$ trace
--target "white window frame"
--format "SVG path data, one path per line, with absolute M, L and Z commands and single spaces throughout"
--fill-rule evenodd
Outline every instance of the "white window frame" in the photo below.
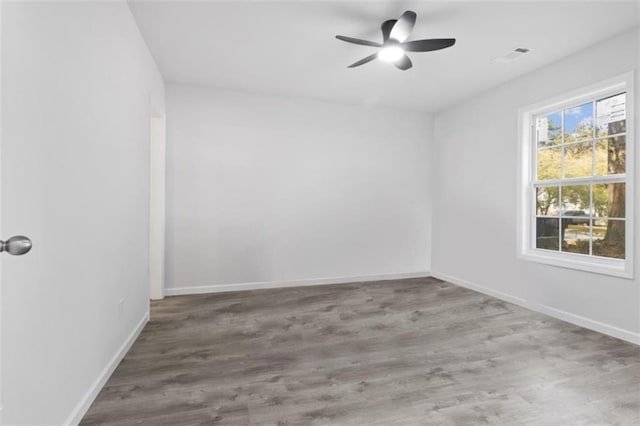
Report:
M 634 128 L 635 122 L 634 103 L 634 73 L 631 72 L 531 105 L 519 109 L 518 118 L 519 141 L 518 216 L 517 226 L 518 244 L 518 258 L 539 263 L 632 279 L 634 259 L 634 196 L 635 158 L 634 153 L 635 139 Z M 535 197 L 533 186 L 537 164 L 534 152 L 536 146 L 534 117 L 547 112 L 560 110 L 599 98 L 603 98 L 626 91 L 626 170 L 625 177 L 626 189 L 625 240 L 625 259 L 616 259 L 535 248 L 535 224 L 534 219 Z

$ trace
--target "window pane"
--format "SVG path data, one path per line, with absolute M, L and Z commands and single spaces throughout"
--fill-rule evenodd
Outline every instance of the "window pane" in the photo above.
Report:
M 548 146 L 559 145 L 562 143 L 561 125 L 561 112 L 556 112 L 558 113 L 549 114 L 543 117 L 539 117 L 536 121 L 537 129 L 537 141 L 538 147 L 544 147 Z
M 588 139 L 593 137 L 593 103 L 591 102 L 568 109 L 564 111 L 565 143 L 580 140 Z
M 597 101 L 596 106 L 597 134 L 601 136 L 611 135 L 626 132 L 626 93 L 617 95 Z
M 562 174 L 562 147 L 553 147 L 555 148 L 539 149 L 537 153 L 537 179 L 539 180 L 560 179 Z
M 563 217 L 561 220 L 562 228 L 562 251 L 584 254 L 589 254 L 590 226 L 590 218 L 567 218 Z
M 612 183 L 608 184 L 593 184 L 593 199 L 595 216 L 600 217 L 622 218 L 626 217 L 625 207 L 626 189 L 625 183 Z
M 559 219 L 555 218 L 536 218 L 536 248 L 552 250 L 559 250 Z
M 562 186 L 562 216 L 589 216 L 590 208 L 590 189 L 589 185 L 569 185 L 565 186 Z
M 587 142 L 577 143 L 565 146 L 564 166 L 565 178 L 571 178 L 592 176 L 593 154 L 591 141 Z
M 596 175 L 622 174 L 626 173 L 626 145 L 624 136 L 610 138 L 596 141 Z
M 559 211 L 558 204 L 559 188 L 557 187 L 538 187 L 536 190 L 536 215 L 541 216 L 559 216 Z
M 593 229 L 593 255 L 598 256 L 623 259 L 625 258 L 625 221 L 619 220 L 595 219 Z

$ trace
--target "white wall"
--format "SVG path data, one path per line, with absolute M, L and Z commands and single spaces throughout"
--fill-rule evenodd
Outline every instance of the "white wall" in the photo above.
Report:
M 423 272 L 429 270 L 430 214 L 429 172 L 432 125 L 430 117 L 420 113 L 370 109 L 344 105 L 184 86 L 168 85 L 167 90 L 167 295 L 188 287 L 342 277 Z
M 78 420 L 90 399 L 99 379 L 132 332 L 146 319 L 149 303 L 149 134 L 150 100 L 161 110 L 164 103 L 163 82 L 125 2 L 81 2 L 59 3 L 3 2 L 2 25 L 3 144 L 2 149 L 2 237 L 23 233 L 33 239 L 34 249 L 22 258 L 3 255 L 2 356 L 4 419 L 6 424 L 56 424 Z
M 150 244 L 150 299 L 157 300 L 164 298 L 165 243 L 165 228 L 166 184 L 165 180 L 166 174 L 166 121 L 164 116 L 155 116 L 151 117 L 150 128 Z
M 434 167 L 433 220 L 434 224 L 432 270 L 446 278 L 453 278 L 522 299 L 528 304 L 543 310 L 554 309 L 560 311 L 552 313 L 583 324 L 635 339 L 640 330 L 639 279 L 637 237 L 640 233 L 636 227 L 636 277 L 633 281 L 517 260 L 516 230 L 518 143 L 517 121 L 519 108 L 635 69 L 638 74 L 638 32 L 634 31 L 604 42 L 530 74 L 484 93 L 462 104 L 446 110 L 436 115 L 433 162 Z M 636 109 L 640 104 L 640 87 L 636 73 Z M 640 170 L 636 170 L 636 187 L 640 188 Z M 636 115 L 636 129 L 640 129 L 640 124 Z M 636 215 L 640 213 L 640 207 L 636 204 Z

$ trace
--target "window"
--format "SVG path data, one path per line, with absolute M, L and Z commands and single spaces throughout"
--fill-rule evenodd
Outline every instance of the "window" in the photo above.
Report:
M 521 126 L 523 141 L 521 149 L 522 179 L 520 203 L 520 255 L 524 258 L 545 263 L 620 276 L 632 277 L 633 221 L 632 178 L 633 174 L 632 111 L 632 77 L 628 75 L 521 111 Z

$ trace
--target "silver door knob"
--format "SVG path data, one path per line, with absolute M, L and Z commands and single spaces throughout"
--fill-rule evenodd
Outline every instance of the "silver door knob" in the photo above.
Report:
M 0 241 L 0 252 L 7 252 L 13 255 L 21 255 L 25 254 L 30 251 L 32 247 L 32 243 L 30 239 L 24 236 L 14 236 L 5 241 Z

